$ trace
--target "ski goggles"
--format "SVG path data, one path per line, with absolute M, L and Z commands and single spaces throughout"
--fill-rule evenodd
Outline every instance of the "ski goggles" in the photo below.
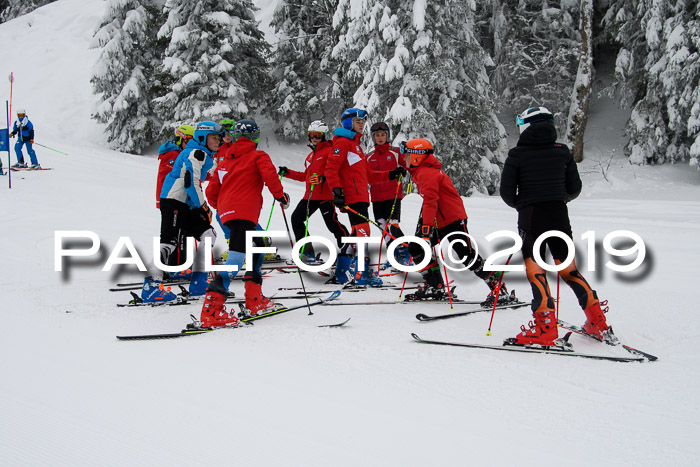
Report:
M 355 118 L 359 118 L 365 120 L 367 119 L 368 115 L 367 111 L 365 110 L 356 110 L 358 111 L 349 114 L 345 116 L 346 120 L 348 118 L 354 119 Z
M 324 133 L 323 132 L 312 131 L 307 133 L 309 138 L 323 139 L 324 135 Z
M 415 149 L 407 147 L 407 142 L 401 142 L 399 148 L 400 154 L 405 154 L 426 155 L 433 154 L 434 150 L 430 148 L 422 149 Z

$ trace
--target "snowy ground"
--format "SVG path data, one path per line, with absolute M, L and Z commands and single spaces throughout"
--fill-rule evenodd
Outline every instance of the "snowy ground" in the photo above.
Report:
M 137 273 L 101 273 L 103 263 L 120 236 L 131 237 L 146 257 L 160 222 L 153 202 L 157 160 L 106 150 L 99 128 L 89 117 L 93 102 L 88 79 L 96 53 L 86 46 L 105 3 L 62 0 L 0 26 L 0 40 L 5 45 L 21 40 L 28 53 L 19 55 L 11 46 L 0 49 L 0 62 L 15 73 L 14 104 L 24 106 L 37 128 L 37 142 L 68 152 L 68 157 L 37 147 L 40 162 L 54 171 L 12 173 L 12 190 L 6 188 L 7 177 L 0 177 L 0 243 L 3 334 L 0 341 L 0 465 L 242 465 L 373 466 L 553 464 L 582 465 L 698 465 L 700 337 L 691 292 L 700 279 L 698 240 L 700 232 L 700 174 L 687 166 L 631 167 L 621 153 L 620 124 L 615 107 L 601 101 L 593 108 L 587 159 L 580 167 L 585 193 L 569 207 L 575 234 L 595 230 L 600 253 L 602 237 L 615 230 L 631 230 L 642 236 L 649 252 L 640 272 L 619 275 L 602 266 L 611 257 L 601 252 L 595 272 L 585 273 L 603 298 L 611 301 L 609 319 L 621 340 L 659 356 L 658 363 L 628 364 L 417 345 L 409 335 L 496 344 L 529 320 L 529 309 L 497 312 L 491 337 L 487 337 L 488 313 L 430 324 L 414 320 L 419 306 L 336 306 L 289 313 L 260 322 L 253 327 L 170 341 L 118 342 L 114 335 L 179 331 L 199 306 L 152 309 L 117 309 L 129 294 L 106 291 L 112 283 L 141 278 Z M 483 238 L 494 230 L 514 230 L 517 215 L 497 197 L 476 196 L 465 200 L 471 231 L 487 254 L 495 250 Z M 75 262 L 65 275 L 54 271 L 54 232 L 58 230 L 94 230 L 102 240 L 101 259 Z M 277 164 L 300 168 L 306 148 L 282 145 L 270 138 L 261 144 Z M 471 275 L 453 273 L 460 299 L 482 299 L 487 289 Z M 566 321 L 584 321 L 571 291 L 562 287 L 561 314 Z M 298 285 L 297 276 L 276 274 L 265 280 L 263 290 L 270 296 L 280 287 Z M 404 226 L 415 225 L 421 200 L 413 194 L 404 201 Z M 391 290 L 343 294 L 342 301 L 398 298 Z M 613 354 L 620 350 L 572 337 L 577 350 Z M 531 295 L 523 274 L 512 274 L 506 282 L 527 300 Z M 427 304 L 419 310 L 432 315 L 450 311 L 447 304 Z M 295 204 L 303 193 L 300 183 L 284 182 Z M 587 270 L 586 243 L 578 239 L 580 269 Z M 273 214 L 271 229 L 285 229 L 278 207 Z M 352 318 L 344 329 L 316 327 Z M 326 234 L 319 217 L 311 222 L 311 232 Z M 307 275 L 307 287 L 319 287 L 321 278 Z M 269 196 L 262 215 L 270 211 Z M 240 282 L 233 289 L 242 296 Z

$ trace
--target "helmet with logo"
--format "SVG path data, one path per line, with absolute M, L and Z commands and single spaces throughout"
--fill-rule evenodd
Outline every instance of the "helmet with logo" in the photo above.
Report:
M 531 107 L 520 114 L 516 116 L 516 124 L 518 127 L 520 135 L 533 123 L 540 122 L 553 122 L 554 120 L 553 114 L 545 107 Z
M 174 130 L 175 138 L 175 144 L 181 147 L 183 143 L 185 144 L 194 137 L 194 127 L 190 125 L 182 125 L 178 127 Z
M 197 122 L 193 135 L 194 139 L 199 143 L 204 146 L 206 146 L 207 138 L 209 134 L 215 134 L 221 136 L 225 135 L 225 132 L 222 126 L 212 121 L 203 121 L 198 123 Z
M 402 142 L 400 146 L 400 154 L 409 156 L 409 165 L 415 167 L 421 165 L 426 158 L 431 154 L 433 154 L 433 146 L 429 140 L 421 138 L 409 140 L 408 142 Z
M 232 131 L 233 140 L 236 141 L 242 137 L 244 137 L 258 144 L 260 135 L 260 129 L 256 122 L 252 120 L 245 119 L 237 122 L 234 127 Z
M 232 119 L 224 119 L 219 122 L 219 123 L 225 130 L 230 131 L 232 130 L 236 123 L 236 121 Z
M 309 126 L 307 132 L 309 136 L 313 133 L 321 133 L 322 136 L 321 139 L 323 141 L 330 139 L 330 132 L 329 128 L 323 121 L 319 120 L 314 120 Z
M 378 132 L 379 131 L 383 131 L 386 133 L 387 139 L 388 141 L 390 138 L 390 129 L 386 123 L 384 122 L 378 122 L 374 124 L 373 124 L 370 130 L 373 138 L 374 138 L 374 133 Z
M 342 113 L 341 117 L 341 121 L 342 127 L 348 130 L 352 130 L 353 126 L 353 119 L 355 118 L 368 119 L 368 114 L 366 110 L 359 109 L 355 108 L 348 108 Z

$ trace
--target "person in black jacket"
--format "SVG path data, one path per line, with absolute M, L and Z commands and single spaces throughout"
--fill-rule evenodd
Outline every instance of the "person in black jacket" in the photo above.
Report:
M 556 142 L 557 134 L 552 113 L 543 107 L 531 107 L 518 116 L 516 120 L 521 135 L 516 147 L 509 151 L 501 176 L 500 195 L 508 205 L 518 210 L 518 229 L 523 242 L 522 250 L 528 279 L 533 291 L 532 309 L 534 318 L 528 329 L 521 325 L 522 332 L 514 339 L 520 344 L 553 345 L 558 336 L 554 302 L 549 289 L 545 270 L 533 260 L 533 249 L 536 239 L 549 230 L 559 231 L 572 239 L 572 233 L 566 204 L 580 194 L 582 186 L 575 161 L 567 146 Z M 576 295 L 587 319 L 584 328 L 586 332 L 604 338 L 612 335 L 604 314 L 609 308 L 601 309 L 608 301 L 599 302 L 597 295 L 576 267 L 575 260 L 559 273 Z M 541 244 L 540 257 L 544 258 L 545 246 L 548 246 L 556 264 L 561 264 L 567 257 L 568 249 L 564 240 L 556 237 L 550 237 Z

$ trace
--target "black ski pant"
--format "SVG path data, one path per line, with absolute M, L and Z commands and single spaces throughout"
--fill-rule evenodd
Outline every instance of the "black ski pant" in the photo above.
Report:
M 306 218 L 319 210 L 328 229 L 334 235 L 338 247 L 342 248 L 343 244 L 341 238 L 349 235 L 347 228 L 339 221 L 335 207 L 332 201 L 328 200 L 315 200 L 301 199 L 291 216 L 292 229 L 297 242 L 306 237 Z M 314 255 L 315 251 L 312 244 L 308 243 L 304 248 L 304 255 L 309 254 Z
M 474 260 L 474 262 L 469 269 L 481 279 L 486 279 L 491 273 L 483 270 L 484 260 L 479 256 L 474 248 L 470 239 L 466 234 L 468 233 L 467 224 L 467 219 L 463 219 L 442 227 L 438 229 L 436 234 L 430 240 L 431 246 L 435 246 L 440 241 L 449 235 L 448 241 L 450 242 L 455 253 L 455 257 L 460 258 L 465 266 Z M 414 243 L 409 243 L 409 251 L 414 259 L 415 263 L 420 263 L 424 257 L 424 250 L 418 245 Z M 421 236 L 418 231 L 416 236 Z

